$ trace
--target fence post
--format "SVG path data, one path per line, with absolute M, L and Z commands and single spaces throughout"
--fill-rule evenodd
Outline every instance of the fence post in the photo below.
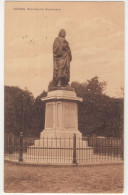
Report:
M 21 130 L 20 135 L 20 144 L 19 157 L 19 162 L 23 162 L 23 132 Z
M 76 156 L 76 134 L 74 134 L 73 139 L 73 164 L 76 164 L 77 163 Z

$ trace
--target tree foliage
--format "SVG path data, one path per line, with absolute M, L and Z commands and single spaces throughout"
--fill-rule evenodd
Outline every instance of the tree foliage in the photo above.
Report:
M 103 94 L 104 89 L 105 90 L 107 84 L 108 83 L 104 81 L 102 82 L 101 82 L 97 79 L 99 79 L 97 76 L 91 79 L 92 80 L 87 80 L 87 82 L 80 83 L 78 82 L 73 82 L 71 83 L 71 87 L 75 89 L 75 91 L 79 97 L 85 98 L 83 97 L 86 96 L 88 94 L 92 94 L 92 95 L 96 94 L 99 95 Z
M 45 115 L 45 103 L 43 101 L 42 102 L 40 98 L 36 98 L 33 106 L 33 115 L 32 117 L 33 121 L 33 125 L 34 131 L 33 135 L 39 136 L 41 131 L 44 129 Z
M 83 98 L 83 102 L 79 103 L 78 108 L 79 125 L 79 129 L 82 133 L 84 135 L 94 135 L 92 134 L 103 136 L 114 136 L 118 137 L 122 135 L 123 127 L 123 99 L 121 98 L 111 98 L 102 93 L 103 92 L 107 84 L 105 81 L 101 82 L 98 81 L 98 77 L 95 77 L 90 80 L 84 83 L 72 82 L 71 86 L 75 89 L 76 92 L 78 97 L 82 97 Z
M 31 128 L 32 116 L 32 112 L 34 101 L 33 95 L 28 91 L 26 90 L 22 90 L 17 87 L 12 87 L 6 86 L 5 89 L 5 131 L 7 132 L 11 132 L 17 135 L 19 135 L 19 131 L 24 131 L 25 128 L 25 134 L 27 134 L 32 130 Z
M 46 95 L 46 93 L 44 92 L 36 99 L 34 99 L 33 95 L 27 90 L 23 90 L 17 87 L 13 87 L 5 86 L 5 132 L 9 133 L 10 132 L 11 132 L 16 135 L 19 135 L 21 130 L 22 132 L 23 130 L 24 136 L 34 135 L 32 136 L 39 136 L 40 131 L 43 130 L 44 124 L 45 107 L 44 103 L 40 100 L 40 97 Z

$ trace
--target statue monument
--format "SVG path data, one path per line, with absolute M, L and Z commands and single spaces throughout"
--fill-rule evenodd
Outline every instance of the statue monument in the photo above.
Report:
M 72 59 L 71 51 L 68 43 L 65 38 L 66 34 L 65 30 L 63 29 L 61 29 L 58 36 L 55 40 L 53 44 L 53 67 L 54 65 L 53 72 L 53 82 L 54 86 L 60 87 L 61 86 L 67 86 L 70 79 L 70 63 Z
M 65 30 L 63 28 L 59 33 L 58 37 L 54 40 L 53 47 L 53 89 L 52 87 L 50 91 L 48 91 L 47 96 L 42 98 L 42 102 L 43 101 L 46 103 L 45 112 L 45 127 L 43 131 L 41 132 L 39 140 L 35 140 L 34 147 L 34 152 L 37 150 L 38 155 L 39 153 L 39 148 L 41 147 L 60 148 L 62 147 L 66 149 L 67 148 L 72 148 L 73 143 L 73 139 L 72 139 L 75 133 L 76 138 L 82 139 L 82 135 L 78 129 L 78 102 L 82 102 L 82 98 L 77 97 L 77 96 L 73 88 L 69 85 L 70 75 L 70 63 L 72 59 L 71 51 L 68 43 L 65 38 L 66 34 Z M 78 147 L 88 147 L 88 144 L 86 140 L 84 143 L 79 141 L 79 144 L 78 142 L 76 143 Z M 70 143 L 68 142 L 65 144 L 64 138 L 68 138 L 72 141 Z M 32 150 L 28 150 L 28 152 L 32 153 Z M 67 152 L 66 155 L 70 155 Z M 35 147 L 37 147 L 37 148 L 35 151 Z M 48 139 L 43 139 L 46 138 Z M 61 143 L 60 141 L 61 138 Z

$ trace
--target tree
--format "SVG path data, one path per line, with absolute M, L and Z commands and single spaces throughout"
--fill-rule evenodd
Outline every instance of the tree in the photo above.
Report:
M 103 94 L 104 89 L 105 90 L 107 83 L 106 81 L 101 82 L 100 83 L 98 79 L 100 78 L 96 77 L 98 76 L 94 77 L 90 80 L 88 80 L 85 82 L 81 83 L 77 82 L 73 82 L 71 83 L 71 87 L 75 89 L 75 91 L 79 97 L 85 98 L 83 97 L 87 95 L 85 94 L 90 94 L 94 95 L 95 94 L 99 95 Z
M 101 82 L 100 83 L 98 79 L 99 79 L 97 76 L 91 79 L 92 80 L 87 80 L 86 89 L 89 93 L 100 95 L 102 94 L 106 87 L 107 83 L 106 81 Z
M 35 99 L 33 107 L 33 126 L 35 130 L 35 131 L 34 135 L 39 136 L 41 131 L 44 129 L 45 119 L 45 103 L 40 99 L 47 96 L 47 92 L 45 91 L 44 91 Z
M 16 135 L 19 135 L 21 130 L 22 131 L 24 132 L 24 135 L 28 135 L 33 129 L 31 128 L 32 124 L 32 114 L 33 110 L 34 98 L 32 94 L 27 90 L 23 90 L 17 87 L 13 87 L 5 86 L 5 132 L 11 132 Z
M 98 81 L 98 77 L 95 77 L 83 83 L 74 82 L 73 81 L 71 85 L 75 90 L 76 92 L 78 97 L 82 97 L 83 98 L 83 102 L 79 103 L 78 106 L 78 114 L 79 120 L 78 118 L 79 124 L 78 122 L 79 129 L 82 133 L 84 135 L 90 135 L 94 134 L 102 136 L 114 136 L 118 137 L 122 135 L 123 127 L 123 99 L 119 98 L 111 98 L 102 93 L 103 92 L 107 84 L 105 81 L 101 82 Z
M 47 93 L 44 89 L 43 91 L 40 95 L 36 97 L 36 101 L 38 99 L 40 99 L 47 96 Z
M 23 131 L 24 136 L 39 136 L 44 127 L 45 115 L 45 106 L 44 102 L 41 101 L 41 98 L 46 96 L 47 94 L 46 90 L 45 92 L 44 90 L 35 100 L 32 94 L 27 90 L 23 90 L 17 87 L 13 87 L 5 86 L 5 132 L 10 133 L 12 133 L 19 136 L 21 130 L 22 131 Z

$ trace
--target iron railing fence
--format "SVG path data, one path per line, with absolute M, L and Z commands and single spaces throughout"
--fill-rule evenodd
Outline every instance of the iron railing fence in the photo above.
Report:
M 107 156 L 111 156 L 118 157 L 120 154 L 123 160 L 124 157 L 122 156 L 124 155 L 123 151 L 124 153 L 123 141 L 123 137 L 118 138 L 112 137 L 99 137 L 101 136 L 97 137 L 96 136 L 92 137 L 88 137 L 88 145 L 92 147 L 93 147 L 95 155 L 96 154 L 101 154 L 102 152 L 102 155 Z
M 6 137 L 5 146 L 5 159 L 17 161 L 22 162 L 28 162 L 55 163 L 72 163 L 77 164 L 75 163 L 81 164 L 79 163 L 94 162 L 103 162 L 118 161 L 122 161 L 123 159 L 123 143 L 122 138 L 111 138 L 89 137 L 79 138 L 75 135 L 71 138 L 53 138 L 43 137 L 42 139 L 30 137 L 23 137 L 23 136 L 22 132 L 19 137 L 15 135 L 13 139 L 7 138 Z

